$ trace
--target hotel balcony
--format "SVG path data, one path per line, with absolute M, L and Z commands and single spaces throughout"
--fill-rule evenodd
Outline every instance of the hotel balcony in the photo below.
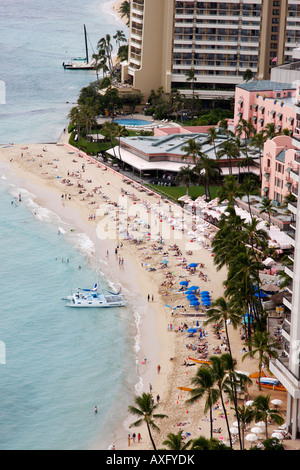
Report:
M 288 210 L 295 215 L 297 214 L 297 202 L 288 202 Z
M 299 169 L 291 169 L 290 172 L 290 176 L 294 182 L 299 183 L 300 180 L 299 175 L 300 174 Z
M 292 279 L 293 279 L 293 265 L 288 265 L 290 266 L 285 266 L 284 269 L 285 273 Z
M 283 303 L 291 312 L 292 306 L 292 294 L 290 294 L 286 292 L 284 292 L 283 299 Z
M 292 194 L 296 197 L 298 197 L 298 185 L 293 185 L 291 188 L 291 190 Z
M 287 232 L 287 237 L 290 244 L 294 247 L 295 247 L 295 234 L 290 232 L 288 234 Z

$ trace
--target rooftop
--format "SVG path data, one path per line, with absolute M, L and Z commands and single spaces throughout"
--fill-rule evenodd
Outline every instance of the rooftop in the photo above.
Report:
M 215 158 L 215 153 L 214 146 L 208 143 L 207 144 L 208 134 L 196 133 L 190 133 L 186 134 L 173 134 L 165 137 L 157 136 L 140 136 L 120 138 L 121 144 L 132 147 L 141 152 L 150 156 L 159 154 L 161 155 L 165 154 L 177 156 L 182 156 L 187 153 L 182 148 L 187 145 L 188 140 L 193 139 L 202 144 L 202 152 L 211 158 Z M 226 140 L 226 136 L 219 135 L 215 142 L 216 149 Z
M 265 91 L 288 90 L 292 90 L 296 89 L 296 85 L 291 83 L 279 82 L 272 81 L 268 80 L 253 80 L 255 81 L 250 81 L 236 86 L 239 88 L 249 91 Z

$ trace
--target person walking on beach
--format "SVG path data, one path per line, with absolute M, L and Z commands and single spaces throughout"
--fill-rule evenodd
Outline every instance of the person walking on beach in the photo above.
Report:
M 150 299 L 150 295 L 148 293 L 148 303 Z
M 159 364 L 157 367 L 157 371 L 159 375 L 161 368 L 161 367 Z
M 141 439 L 141 435 L 139 432 L 138 434 L 138 442 L 139 444 Z

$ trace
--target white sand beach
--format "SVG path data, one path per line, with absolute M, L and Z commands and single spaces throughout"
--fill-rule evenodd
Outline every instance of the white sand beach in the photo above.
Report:
M 210 424 L 201 402 L 187 406 L 185 402 L 190 394 L 177 387 L 189 387 L 198 365 L 189 359 L 201 356 L 197 349 L 203 349 L 208 357 L 217 352 L 217 348 L 224 352 L 226 347 L 222 335 L 219 340 L 210 326 L 204 327 L 205 333 L 201 340 L 188 334 L 184 325 L 190 328 L 197 324 L 201 326 L 205 316 L 185 316 L 196 312 L 189 305 L 183 294 L 178 292 L 184 279 L 210 293 L 213 300 L 222 295 L 225 271 L 217 272 L 214 265 L 210 245 L 215 229 L 203 221 L 198 221 L 201 237 L 196 241 L 191 230 L 192 224 L 191 215 L 185 214 L 179 206 L 164 201 L 158 196 L 66 144 L 69 136 L 63 134 L 59 144 L 33 144 L 13 145 L 0 148 L 0 159 L 2 171 L 12 171 L 22 182 L 21 186 L 32 191 L 37 197 L 36 202 L 54 211 L 64 220 L 70 221 L 94 241 L 96 229 L 100 240 L 99 246 L 100 270 L 111 279 L 123 286 L 126 291 L 139 293 L 143 321 L 139 326 L 138 370 L 142 380 L 142 391 L 151 392 L 155 401 L 159 398 L 159 412 L 169 416 L 158 422 L 161 431 L 153 435 L 158 448 L 162 448 L 162 442 L 170 432 L 175 434 L 181 429 L 187 439 L 203 435 L 209 438 Z M 110 439 L 117 449 L 152 449 L 146 428 L 129 428 L 135 417 L 130 415 Z M 257 361 L 248 359 L 242 362 L 243 346 L 239 329 L 235 331 L 229 326 L 230 337 L 233 353 L 237 361 L 237 369 L 250 373 L 257 372 Z M 228 438 L 225 421 L 221 408 L 214 409 L 214 428 L 221 430 L 213 436 L 226 442 Z M 283 400 L 282 412 L 285 408 L 285 392 L 268 390 L 261 392 Z M 255 397 L 259 391 L 254 379 L 246 399 Z M 128 447 L 128 433 L 142 434 L 141 442 L 131 441 Z M 194 274 L 186 269 L 191 262 L 199 264 Z M 228 406 L 229 420 L 232 424 L 235 420 L 233 410 Z M 288 440 L 283 442 L 288 448 L 295 449 L 296 443 Z M 117 256 L 114 251 L 117 243 L 122 244 Z M 124 264 L 120 264 L 119 257 L 124 258 Z M 184 306 L 173 311 L 171 307 Z M 186 228 L 182 232 L 182 219 Z M 163 237 L 163 245 L 158 241 Z M 107 250 L 110 262 L 108 267 Z M 168 260 L 164 265 L 162 259 Z

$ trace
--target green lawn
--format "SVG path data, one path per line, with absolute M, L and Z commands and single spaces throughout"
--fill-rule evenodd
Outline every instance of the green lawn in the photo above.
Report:
M 168 187 L 157 185 L 145 185 L 148 187 L 168 198 L 173 200 L 177 202 L 178 198 L 186 194 L 186 187 L 179 186 L 173 187 Z M 189 191 L 189 195 L 194 201 L 196 198 L 205 194 L 205 190 L 204 186 L 190 186 Z M 220 186 L 215 186 L 211 185 L 210 188 L 211 198 L 213 199 L 217 196 L 217 192 Z

